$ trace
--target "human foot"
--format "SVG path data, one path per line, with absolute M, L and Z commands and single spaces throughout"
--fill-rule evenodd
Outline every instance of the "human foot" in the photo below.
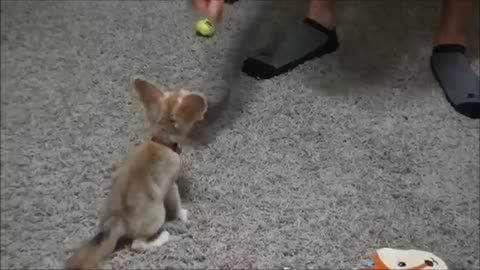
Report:
M 467 56 L 465 55 L 466 47 L 458 44 L 441 44 L 434 47 L 431 59 L 431 69 L 437 81 L 443 90 L 446 97 L 449 102 L 457 112 L 474 119 L 480 119 L 480 85 L 479 76 L 475 74 L 469 63 Z
M 243 62 L 242 71 L 252 77 L 262 79 L 268 79 L 287 72 L 301 64 L 316 57 L 336 51 L 339 45 L 337 35 L 335 28 L 329 29 L 317 22 L 309 18 L 305 18 L 302 23 L 288 33 L 285 38 L 264 48 L 257 50 Z

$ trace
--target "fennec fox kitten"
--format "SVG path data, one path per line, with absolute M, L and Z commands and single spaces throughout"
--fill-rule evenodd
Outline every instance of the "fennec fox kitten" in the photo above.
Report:
M 187 222 L 187 210 L 182 208 L 176 179 L 180 169 L 180 149 L 177 142 L 186 136 L 188 132 L 196 122 L 202 120 L 207 108 L 207 102 L 202 95 L 182 90 L 175 92 L 162 92 L 152 84 L 144 80 L 136 79 L 134 83 L 134 87 L 144 105 L 151 129 L 151 137 L 135 148 L 124 163 L 119 168 L 114 178 L 113 184 L 105 206 L 104 212 L 100 219 L 98 233 L 90 240 L 84 243 L 68 260 L 66 264 L 66 269 L 91 269 L 98 266 L 115 248 L 119 239 L 125 237 L 133 240 L 132 249 L 141 250 L 160 246 L 168 241 L 169 236 L 168 232 L 161 229 L 166 219 L 166 212 L 172 213 L 183 222 Z

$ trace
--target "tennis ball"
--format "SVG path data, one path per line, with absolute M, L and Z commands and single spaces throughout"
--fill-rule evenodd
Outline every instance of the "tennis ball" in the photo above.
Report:
M 215 28 L 213 22 L 212 22 L 208 19 L 201 19 L 203 20 L 199 20 L 196 24 L 196 29 L 197 33 L 203 36 L 208 37 L 213 36 L 215 31 Z

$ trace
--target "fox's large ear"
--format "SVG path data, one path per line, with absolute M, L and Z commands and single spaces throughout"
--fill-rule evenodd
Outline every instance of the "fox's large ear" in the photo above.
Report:
M 198 121 L 203 120 L 204 115 L 207 109 L 207 103 L 206 98 L 199 94 L 191 93 L 183 95 L 178 106 L 175 111 L 175 118 L 183 122 L 184 123 L 188 123 L 192 124 Z
M 135 79 L 134 82 L 134 87 L 136 91 L 139 95 L 139 97 L 142 102 L 147 109 L 155 109 L 155 108 L 159 109 L 161 106 L 164 95 L 162 91 L 157 88 L 156 86 L 149 82 L 141 79 Z

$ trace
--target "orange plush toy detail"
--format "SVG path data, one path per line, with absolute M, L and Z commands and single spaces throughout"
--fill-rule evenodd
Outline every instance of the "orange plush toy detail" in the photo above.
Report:
M 445 262 L 440 258 L 432 253 L 419 250 L 404 250 L 388 248 L 383 248 L 375 251 L 375 253 L 372 260 L 368 260 L 361 262 L 361 266 L 357 270 L 407 270 L 447 270 L 448 268 Z

